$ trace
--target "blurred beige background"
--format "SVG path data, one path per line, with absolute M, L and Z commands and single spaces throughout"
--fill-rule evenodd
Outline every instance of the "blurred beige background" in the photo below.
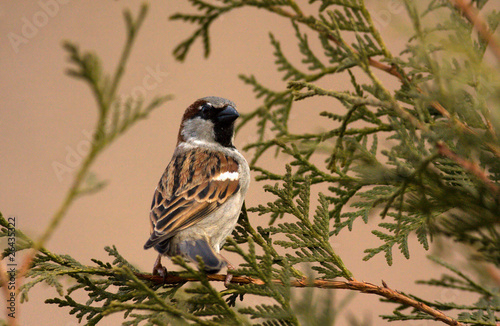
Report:
M 239 10 L 215 23 L 212 29 L 212 54 L 205 60 L 198 41 L 184 63 L 175 62 L 171 54 L 174 47 L 189 35 L 194 28 L 186 23 L 168 21 L 168 17 L 177 12 L 195 12 L 185 1 L 156 1 L 151 3 L 149 13 L 132 53 L 120 91 L 125 96 L 143 90 L 149 100 L 155 95 L 174 94 L 176 99 L 165 104 L 133 128 L 102 155 L 93 169 L 99 178 L 109 181 L 109 185 L 97 195 L 83 198 L 74 205 L 47 246 L 52 251 L 69 254 L 84 263 L 91 263 L 90 258 L 109 260 L 102 247 L 114 244 L 123 255 L 142 270 L 149 272 L 156 257 L 155 252 L 141 249 L 149 234 L 148 211 L 154 189 L 173 152 L 178 125 L 184 109 L 197 98 L 209 95 L 226 97 L 234 101 L 241 112 L 248 112 L 259 104 L 250 89 L 237 78 L 238 73 L 254 74 L 258 80 L 275 89 L 283 88 L 282 75 L 276 72 L 268 35 L 269 30 L 282 42 L 283 50 L 296 62 L 300 62 L 295 41 L 286 44 L 294 35 L 289 22 L 258 10 Z M 94 50 L 99 54 L 107 71 L 114 71 L 125 38 L 122 11 L 127 7 L 137 14 L 140 1 L 110 1 L 88 2 L 73 0 L 42 0 L 38 1 L 1 1 L 0 6 L 0 104 L 0 209 L 4 216 L 16 216 L 18 227 L 35 238 L 43 230 L 61 201 L 72 180 L 72 173 L 56 174 L 54 164 L 60 163 L 67 166 L 78 163 L 74 155 L 83 152 L 96 117 L 95 103 L 85 83 L 66 76 L 67 56 L 61 45 L 62 40 L 73 40 L 84 50 Z M 378 240 L 369 233 L 371 226 L 357 224 L 353 233 L 343 233 L 333 244 L 357 279 L 379 284 L 383 278 L 390 287 L 440 301 L 453 300 L 457 294 L 414 285 L 414 280 L 429 276 L 438 277 L 441 271 L 424 259 L 425 253 L 412 238 L 411 245 L 412 261 L 395 254 L 394 265 L 389 269 L 381 255 L 362 263 L 363 249 L 378 245 Z M 30 301 L 19 309 L 20 325 L 77 325 L 76 319 L 63 310 L 42 301 L 57 294 L 53 290 L 41 284 L 31 291 Z M 399 53 L 407 37 L 404 31 L 406 13 L 392 1 L 385 4 L 369 1 L 382 32 L 393 53 Z M 377 315 L 392 312 L 393 305 L 380 303 L 376 296 L 358 294 L 348 307 L 337 325 L 346 325 L 348 314 L 374 325 L 386 324 Z M 295 111 L 293 126 L 301 128 L 327 123 L 316 115 L 324 108 L 317 104 L 306 102 L 298 106 L 303 112 Z M 247 198 L 247 207 L 268 201 L 259 183 L 253 182 Z M 249 126 L 237 136 L 236 145 L 241 148 L 256 132 Z M 278 170 L 283 169 L 283 162 L 272 157 L 262 162 Z M 122 317 L 118 315 L 109 318 L 103 325 L 118 325 Z M 11 37 L 27 35 L 24 43 L 14 44 Z M 255 224 L 266 224 L 262 217 L 250 215 Z M 342 81 L 335 81 L 328 87 L 342 89 Z M 25 26 L 35 22 L 40 26 L 32 30 Z M 341 299 L 347 292 L 338 291 L 334 297 Z M 426 325 L 432 322 L 413 322 L 408 325 Z M 397 85 L 395 80 L 388 78 L 386 83 Z M 46 7 L 48 3 L 57 3 L 56 7 Z

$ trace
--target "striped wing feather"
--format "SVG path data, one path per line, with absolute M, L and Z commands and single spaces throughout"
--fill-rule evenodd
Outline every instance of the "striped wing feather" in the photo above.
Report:
M 151 227 L 151 236 L 145 246 L 149 248 L 164 240 L 168 239 L 177 233 L 197 223 L 224 203 L 239 190 L 239 183 L 238 178 L 222 177 L 228 175 L 223 173 L 238 172 L 238 163 L 233 159 L 219 152 L 197 149 L 174 157 L 165 171 L 155 192 L 150 213 Z

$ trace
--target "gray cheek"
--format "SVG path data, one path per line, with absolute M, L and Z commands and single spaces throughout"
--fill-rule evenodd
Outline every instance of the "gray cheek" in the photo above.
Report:
M 192 120 L 187 122 L 186 122 L 182 131 L 182 136 L 187 140 L 192 139 L 196 139 L 203 140 L 211 142 L 215 141 L 215 137 L 214 132 L 213 123 L 209 121 L 204 120 L 200 118 L 196 118 Z

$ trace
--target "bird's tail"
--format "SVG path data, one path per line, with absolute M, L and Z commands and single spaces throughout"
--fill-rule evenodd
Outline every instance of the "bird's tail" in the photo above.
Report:
M 205 272 L 212 274 L 217 273 L 227 264 L 226 261 L 222 260 L 218 254 L 214 250 L 205 239 L 198 239 L 196 240 L 189 240 L 183 241 L 178 244 L 178 248 L 181 253 L 183 253 L 191 260 L 195 263 L 198 263 L 197 256 L 201 257 L 205 266 L 204 267 Z

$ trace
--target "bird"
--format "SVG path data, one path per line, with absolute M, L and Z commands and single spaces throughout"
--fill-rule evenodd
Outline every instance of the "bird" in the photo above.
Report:
M 186 260 L 198 264 L 198 256 L 203 260 L 204 270 L 207 274 L 217 273 L 225 266 L 232 267 L 220 253 L 227 237 L 234 231 L 250 182 L 250 169 L 246 160 L 233 144 L 235 121 L 240 116 L 233 102 L 222 97 L 209 96 L 197 100 L 185 110 L 178 133 L 177 144 L 172 157 L 155 190 L 150 211 L 150 236 L 143 249 L 154 248 L 159 254 L 153 268 L 153 274 L 166 277 L 168 271 L 161 264 L 162 256 L 172 257 L 180 255 Z

